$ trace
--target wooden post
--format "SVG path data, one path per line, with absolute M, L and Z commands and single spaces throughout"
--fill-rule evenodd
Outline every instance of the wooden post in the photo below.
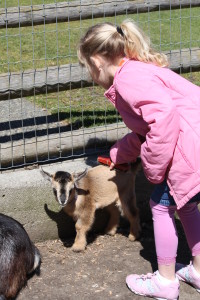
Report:
M 108 16 L 121 15 L 128 13 L 128 14 L 132 14 L 140 12 L 156 11 L 161 10 L 174 9 L 183 8 L 200 6 L 200 0 L 174 0 L 170 1 L 166 0 L 153 0 L 145 1 L 137 0 L 124 2 L 120 0 L 113 1 L 111 0 L 102 1 L 96 0 L 83 0 L 80 6 L 80 1 L 65 2 L 50 4 L 29 6 L 13 7 L 5 9 L 0 9 L 0 28 L 18 27 L 27 26 L 37 25 L 50 23 L 71 21 L 83 19 L 108 17 Z
M 0 80 L 1 84 L 0 89 L 0 101 L 3 100 L 12 99 L 46 93 L 47 90 L 49 93 L 53 92 L 57 92 L 59 85 L 59 91 L 90 86 L 93 84 L 86 69 L 81 67 L 78 63 L 74 63 L 76 64 L 63 65 L 59 67 L 58 66 L 26 71 L 22 72 L 5 74 L 0 75 Z M 191 49 L 173 50 L 167 53 L 170 63 L 170 68 L 177 73 L 181 72 L 182 73 L 193 71 L 200 71 L 200 48 L 193 48 Z

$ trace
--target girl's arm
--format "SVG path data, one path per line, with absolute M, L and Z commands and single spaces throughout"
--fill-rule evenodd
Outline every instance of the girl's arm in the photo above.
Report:
M 139 138 L 138 135 L 133 132 L 126 134 L 121 140 L 120 140 L 115 143 L 112 147 L 110 151 L 110 155 L 111 159 L 114 164 L 121 164 L 131 162 L 135 162 L 138 156 L 140 155 L 141 143 Z
M 151 78 L 143 82 L 141 80 L 135 83 L 136 88 L 128 84 L 125 89 L 118 84 L 118 91 L 123 99 L 129 104 L 131 109 L 141 115 L 144 121 L 147 123 L 148 129 L 146 136 L 146 141 L 141 146 L 141 150 L 140 154 L 144 171 L 147 179 L 153 183 L 159 183 L 163 181 L 165 177 L 167 169 L 173 157 L 174 150 L 176 145 L 179 134 L 179 127 L 180 117 L 174 101 L 172 100 L 169 88 L 167 88 L 161 80 L 155 76 L 151 76 Z M 126 137 L 114 145 L 115 149 L 116 160 L 118 163 L 118 156 L 120 161 L 125 157 L 131 161 L 131 158 L 135 159 L 137 154 L 139 154 L 139 141 L 133 134 L 128 137 Z M 126 95 L 123 97 L 124 90 Z

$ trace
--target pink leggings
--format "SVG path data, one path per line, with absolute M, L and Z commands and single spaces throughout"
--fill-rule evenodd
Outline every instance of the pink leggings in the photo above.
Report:
M 154 230 L 155 242 L 157 257 L 158 264 L 167 265 L 171 264 L 176 262 L 176 258 L 178 245 L 178 239 L 175 221 L 174 214 L 176 210 L 176 206 L 169 206 L 169 207 L 158 204 L 151 200 L 150 199 L 150 204 L 152 212 L 153 218 Z M 187 204 L 179 210 L 177 210 L 178 215 L 183 226 L 189 247 L 193 256 L 200 255 L 200 213 L 198 207 L 196 203 L 191 203 Z

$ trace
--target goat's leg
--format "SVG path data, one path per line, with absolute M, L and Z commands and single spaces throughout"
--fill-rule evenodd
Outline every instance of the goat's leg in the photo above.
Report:
M 130 224 L 129 240 L 131 241 L 135 241 L 139 236 L 141 229 L 140 224 L 139 211 L 136 205 L 136 199 L 135 197 L 131 199 L 130 199 L 127 201 L 122 201 L 122 206 L 123 212 L 125 216 L 128 220 Z
M 72 250 L 76 252 L 79 252 L 85 250 L 87 243 L 87 234 L 88 232 L 91 228 L 94 220 L 95 210 L 91 210 L 87 215 L 85 212 L 84 216 L 80 217 L 77 221 L 75 225 L 76 231 L 76 236 L 75 241 L 72 247 Z
M 118 207 L 117 208 L 116 203 L 114 203 L 106 207 L 106 209 L 109 213 L 110 217 L 108 223 L 108 224 L 105 231 L 107 235 L 108 234 L 113 236 L 114 234 L 115 236 L 116 230 L 117 232 L 117 227 L 119 223 L 120 213 Z

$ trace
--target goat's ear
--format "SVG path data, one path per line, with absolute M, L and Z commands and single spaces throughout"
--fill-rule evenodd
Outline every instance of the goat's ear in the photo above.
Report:
M 88 171 L 87 168 L 82 172 L 73 174 L 73 175 L 75 182 L 78 182 L 82 177 L 83 179 L 84 175 L 85 177 Z
M 42 175 L 46 180 L 51 181 L 51 180 L 53 176 L 47 172 L 45 171 L 41 168 L 40 171 Z

